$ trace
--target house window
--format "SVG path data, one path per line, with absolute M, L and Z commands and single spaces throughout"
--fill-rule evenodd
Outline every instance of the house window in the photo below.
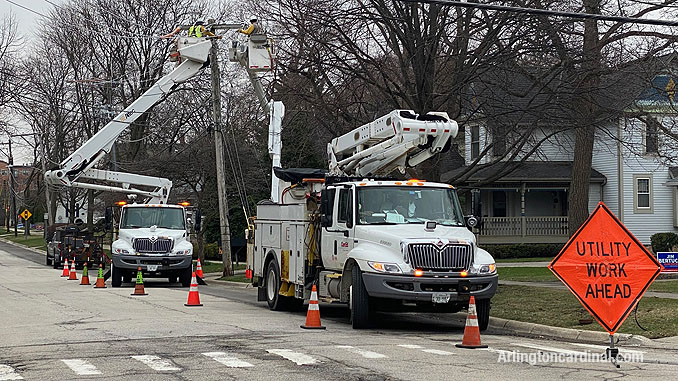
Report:
M 4 170 L 0 170 L 0 174 L 4 176 L 5 175 L 7 175 L 7 170 L 3 169 Z
M 480 127 L 478 126 L 471 126 L 471 158 L 472 160 L 478 158 L 480 154 Z
M 634 187 L 634 213 L 638 214 L 641 213 L 653 213 L 653 181 L 651 173 L 646 175 L 633 175 Z
M 656 118 L 648 116 L 645 122 L 645 129 L 643 138 L 644 142 L 645 154 L 658 154 L 658 139 L 660 127 L 660 122 Z

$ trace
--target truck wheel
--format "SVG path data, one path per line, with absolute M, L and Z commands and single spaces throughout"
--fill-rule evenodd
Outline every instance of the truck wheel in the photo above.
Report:
M 48 266 L 52 265 L 53 260 L 50 260 L 49 254 L 47 250 L 46 252 L 46 265 Z
M 288 309 L 288 298 L 281 296 L 279 292 L 281 284 L 280 273 L 278 266 L 275 260 L 271 260 L 268 265 L 266 271 L 265 281 L 266 299 L 270 310 L 277 311 Z
M 362 329 L 370 327 L 371 313 L 370 299 L 363 282 L 362 273 L 357 265 L 353 267 L 352 275 L 352 279 L 350 300 L 351 306 L 351 317 L 352 327 L 355 329 Z
M 122 279 L 123 273 L 122 275 L 122 270 L 117 268 L 116 266 L 111 266 L 111 283 L 112 287 L 120 287 L 122 283 Z
M 173 276 L 169 276 L 168 279 L 169 283 L 177 283 L 178 277 L 175 275 L 171 275 Z
M 490 310 L 490 299 L 476 300 L 477 315 L 479 328 L 480 331 L 483 331 L 487 329 L 489 324 Z
M 179 277 L 181 283 L 183 287 L 190 287 L 191 283 L 192 273 L 192 267 L 187 267 L 187 268 L 183 270 L 182 269 Z
M 125 283 L 130 283 L 132 280 L 132 273 L 130 272 L 125 272 L 122 276 L 122 282 Z
M 59 253 L 58 257 L 56 253 L 55 252 L 54 257 L 52 263 L 53 268 L 55 269 L 59 269 L 61 266 L 61 257 Z

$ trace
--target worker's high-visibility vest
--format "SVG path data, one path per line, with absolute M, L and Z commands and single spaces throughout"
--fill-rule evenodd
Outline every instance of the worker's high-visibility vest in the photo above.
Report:
M 189 37 L 194 36 L 199 38 L 203 36 L 202 33 L 202 26 L 200 25 L 194 25 L 189 28 L 189 31 L 188 35 Z

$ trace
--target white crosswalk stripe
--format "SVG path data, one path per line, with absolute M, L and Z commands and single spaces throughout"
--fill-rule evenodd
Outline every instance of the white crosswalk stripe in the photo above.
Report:
M 376 352 L 365 350 L 351 346 L 347 345 L 338 345 L 337 348 L 344 349 L 348 351 L 363 356 L 361 357 L 372 359 L 385 358 L 388 356 Z
M 139 355 L 137 356 L 131 356 L 132 358 L 141 362 L 153 369 L 157 371 L 177 371 L 182 370 L 177 367 L 170 361 L 159 357 L 154 355 Z
M 243 360 L 237 358 L 224 352 L 206 352 L 208 353 L 203 353 L 203 355 L 211 358 L 216 361 L 221 363 L 229 367 L 238 368 L 249 367 L 253 367 L 253 364 Z
M 310 365 L 320 363 L 317 359 L 305 354 L 296 352 L 286 349 L 268 349 L 267 352 L 280 356 L 286 359 L 296 363 L 298 365 Z
M 538 345 L 526 343 L 511 343 L 511 345 L 527 348 L 539 350 L 546 352 L 562 353 L 567 354 L 573 354 L 580 355 L 585 354 L 585 352 L 566 349 L 547 346 Z
M 21 380 L 23 379 L 12 367 L 8 365 L 0 364 L 0 380 Z
M 79 375 L 98 375 L 102 374 L 94 365 L 90 363 L 86 360 L 80 359 L 64 359 L 60 361 L 65 363 L 69 368 Z
M 445 355 L 443 356 L 451 355 L 454 353 L 446 351 L 441 350 L 425 348 L 419 345 L 409 344 L 400 344 L 399 347 L 403 347 L 404 348 L 421 350 L 423 352 L 439 355 Z

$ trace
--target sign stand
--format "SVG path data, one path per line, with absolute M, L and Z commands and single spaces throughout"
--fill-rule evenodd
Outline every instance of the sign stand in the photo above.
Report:
M 619 353 L 619 349 L 615 347 L 614 343 L 613 334 L 609 334 L 610 343 L 610 347 L 606 349 L 606 354 L 607 358 L 609 358 L 611 362 L 616 368 L 620 368 L 620 366 L 617 362 L 617 358 Z

